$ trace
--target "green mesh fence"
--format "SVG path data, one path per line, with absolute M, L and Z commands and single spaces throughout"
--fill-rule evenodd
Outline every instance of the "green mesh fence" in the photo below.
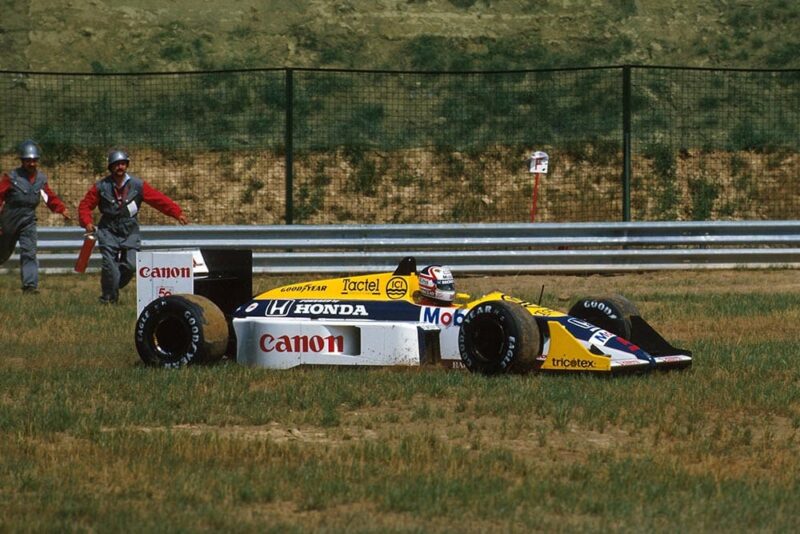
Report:
M 800 204 L 800 71 L 728 71 L 651 68 L 636 68 L 633 73 L 632 133 L 633 158 L 631 214 L 634 220 L 796 219 Z
M 547 150 L 566 164 L 542 182 L 541 206 L 537 207 L 542 219 L 590 220 L 597 217 L 615 217 L 611 189 L 618 196 L 619 164 L 610 172 L 610 161 L 619 158 L 621 138 L 619 80 L 613 71 L 585 70 L 556 72 L 440 74 L 303 71 L 294 73 L 295 100 L 294 131 L 295 182 L 294 213 L 296 222 L 495 222 L 529 221 L 534 181 L 525 163 L 533 148 Z M 593 147 L 602 147 L 603 168 L 591 169 Z M 591 188 L 591 184 L 608 181 L 609 188 Z M 573 195 L 576 187 L 582 190 L 580 197 Z
M 106 174 L 106 152 L 113 146 L 125 147 L 131 155 L 130 173 L 141 177 L 172 197 L 186 210 L 192 222 L 214 224 L 255 223 L 276 223 L 284 217 L 283 159 L 280 154 L 284 138 L 285 94 L 284 71 L 262 71 L 148 75 L 68 75 L 0 74 L 0 97 L 3 101 L 0 134 L 4 154 L 3 169 L 16 165 L 13 149 L 21 139 L 32 138 L 41 144 L 44 153 L 39 167 L 50 176 L 53 189 L 74 209 L 92 183 Z M 146 224 L 167 223 L 168 219 L 154 210 L 143 209 L 139 219 Z
M 180 202 L 192 221 L 200 224 L 529 222 L 609 221 L 622 220 L 627 207 L 632 220 L 791 219 L 800 203 L 798 142 L 800 137 L 800 72 L 682 69 L 651 67 L 610 67 L 606 68 L 480 73 L 379 72 L 297 69 L 127 75 L 49 74 L 0 72 L 0 162 L 5 170 L 17 165 L 13 149 L 22 139 L 35 138 L 45 153 L 40 166 L 51 178 L 52 186 L 74 209 L 89 186 L 105 174 L 105 153 L 113 146 L 125 147 L 132 155 L 131 173 L 142 177 Z M 532 206 L 535 178 L 527 171 L 527 158 L 534 149 L 550 153 L 550 172 L 538 182 L 536 207 Z M 167 223 L 166 217 L 146 208 L 140 216 L 144 224 Z M 62 224 L 43 209 L 40 215 L 45 224 Z

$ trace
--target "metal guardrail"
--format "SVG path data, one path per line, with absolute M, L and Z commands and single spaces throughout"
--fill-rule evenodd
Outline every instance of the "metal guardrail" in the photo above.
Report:
M 650 270 L 800 267 L 800 221 L 726 221 L 722 222 L 680 222 L 409 225 L 239 226 L 142 226 L 143 250 L 202 248 L 245 248 L 253 250 L 254 271 L 261 273 L 335 273 L 381 271 L 394 268 L 402 256 L 416 256 L 418 264 L 445 263 L 460 273 L 612 272 Z M 46 272 L 70 272 L 83 239 L 79 228 L 39 228 L 39 258 L 41 269 Z M 90 262 L 90 271 L 99 269 L 99 255 L 96 251 Z M 12 257 L 0 270 L 6 272 L 17 267 Z

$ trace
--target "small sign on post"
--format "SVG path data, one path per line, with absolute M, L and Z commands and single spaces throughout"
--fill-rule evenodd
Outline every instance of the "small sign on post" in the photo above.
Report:
M 542 151 L 536 151 L 529 157 L 529 172 L 534 174 L 534 182 L 530 215 L 530 222 L 534 222 L 536 213 L 539 182 L 541 175 L 548 173 L 549 157 L 547 153 Z

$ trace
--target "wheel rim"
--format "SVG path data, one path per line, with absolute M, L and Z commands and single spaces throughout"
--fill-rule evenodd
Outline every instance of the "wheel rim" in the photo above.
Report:
M 188 326 L 177 318 L 169 317 L 159 322 L 154 329 L 153 338 L 155 346 L 160 355 L 165 358 L 173 358 L 180 357 L 188 352 L 191 347 L 191 333 Z
M 486 363 L 494 363 L 500 361 L 505 352 L 505 330 L 502 325 L 496 321 L 489 318 L 479 318 L 471 324 L 470 334 L 473 344 L 475 355 L 478 359 Z

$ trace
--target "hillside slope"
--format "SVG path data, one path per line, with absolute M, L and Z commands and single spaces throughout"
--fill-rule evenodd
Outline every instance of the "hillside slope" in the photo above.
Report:
M 51 0 L 1 0 L 0 43 L 6 52 L 0 56 L 0 70 L 127 72 L 295 66 L 406 69 L 493 69 L 635 63 L 689 66 L 800 68 L 796 51 L 800 46 L 800 4 L 783 0 L 721 0 L 691 3 L 668 0 L 234 0 L 224 3 L 208 0 L 131 0 L 122 5 L 106 0 L 55 2 Z

